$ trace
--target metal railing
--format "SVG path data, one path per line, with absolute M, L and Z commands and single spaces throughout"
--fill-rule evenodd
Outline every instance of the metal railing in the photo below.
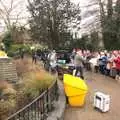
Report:
M 53 110 L 53 106 L 54 102 L 58 99 L 58 92 L 57 79 L 52 85 L 37 98 L 34 100 L 29 104 L 24 107 L 25 108 L 20 109 L 20 110 L 9 117 L 8 116 L 7 120 L 46 120 L 49 112 L 51 112 Z

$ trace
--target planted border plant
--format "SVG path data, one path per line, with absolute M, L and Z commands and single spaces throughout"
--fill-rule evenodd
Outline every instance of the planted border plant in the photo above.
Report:
M 15 97 L 16 95 L 16 91 L 11 84 L 10 84 L 5 81 L 1 80 L 0 83 L 1 81 L 0 88 L 0 120 L 4 120 L 7 115 L 15 109 L 16 103 Z
M 25 59 L 23 60 L 15 60 L 13 61 L 16 65 L 18 75 L 20 79 L 19 78 L 18 84 L 13 87 L 13 85 L 9 84 L 5 81 L 2 82 L 2 84 L 0 84 L 0 97 L 1 95 L 0 104 L 0 119 L 5 120 L 5 118 L 9 116 L 11 114 L 22 108 L 27 104 L 29 103 L 37 97 L 53 83 L 55 79 L 55 77 L 48 73 L 44 70 L 43 69 L 39 64 L 32 64 L 32 60 L 30 59 Z

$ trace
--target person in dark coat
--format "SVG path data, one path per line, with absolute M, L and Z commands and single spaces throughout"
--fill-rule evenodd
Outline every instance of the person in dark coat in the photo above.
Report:
M 36 51 L 32 51 L 32 63 L 35 63 L 36 65 L 37 61 L 37 52 Z
M 24 57 L 24 49 L 20 48 L 19 50 L 20 58 L 23 59 Z

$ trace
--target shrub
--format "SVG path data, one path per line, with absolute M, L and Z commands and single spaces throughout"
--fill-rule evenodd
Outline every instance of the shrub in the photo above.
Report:
M 18 77 L 23 77 L 23 74 L 29 71 L 29 68 L 31 65 L 28 60 L 24 59 L 22 60 L 18 59 L 18 60 L 13 61 L 16 66 L 17 73 Z
M 1 99 L 0 104 L 0 120 L 5 120 L 6 118 L 7 116 L 8 118 L 8 114 L 10 114 L 13 110 L 14 112 L 14 109 L 16 105 L 16 104 L 15 100 L 11 99 L 10 99 L 6 101 L 2 101 Z
M 40 71 L 37 71 L 31 72 L 27 74 L 26 74 L 24 82 L 25 86 L 25 90 L 26 94 L 29 94 L 31 98 L 32 97 L 37 97 L 41 92 L 49 87 L 54 80 L 56 78 L 43 70 Z
M 2 119 L 3 120 L 7 117 L 9 113 L 12 113 L 23 107 L 30 102 L 35 98 L 39 96 L 43 90 L 47 89 L 55 79 L 55 77 L 48 73 L 42 69 L 41 69 L 39 65 L 33 64 L 32 63 L 31 59 L 26 59 L 26 58 L 22 60 L 15 60 L 13 61 L 16 65 L 18 75 L 23 78 L 19 84 L 16 84 L 19 86 L 16 86 L 16 90 L 15 90 L 11 84 L 9 84 L 5 81 L 0 81 L 1 82 L 0 87 L 0 92 L 2 96 L 6 96 L 5 97 L 1 97 L 0 104 L 0 120 Z M 17 93 L 16 91 L 17 90 Z
M 31 48 L 30 50 L 30 45 L 25 44 L 27 45 L 21 44 L 15 44 L 11 46 L 11 51 L 15 52 L 19 50 L 21 48 L 22 50 L 23 48 L 25 52 L 30 52 Z
M 22 108 L 27 104 L 31 102 L 31 99 L 29 99 L 29 96 L 27 96 L 24 90 L 25 89 L 20 89 L 22 90 L 17 91 L 15 101 L 16 99 L 16 106 L 17 110 Z
M 41 69 L 39 65 L 32 64 L 32 59 L 24 58 L 26 59 L 20 60 L 21 59 L 15 60 L 13 62 L 16 66 L 17 73 L 19 77 L 23 77 L 24 74 L 29 72 L 33 72 L 37 70 L 37 71 L 41 71 Z
M 15 98 L 16 92 L 13 88 L 13 86 L 5 81 L 1 81 L 0 88 L 1 97 L 0 98 L 0 120 L 4 120 L 11 111 L 13 111 L 16 105 Z
M 5 50 L 8 51 L 10 48 L 13 42 L 12 37 L 10 32 L 6 32 L 8 33 L 5 33 L 5 35 L 2 41 L 3 41 L 3 42 L 5 46 Z
M 19 89 L 21 90 L 20 91 L 22 91 L 22 95 L 21 92 L 20 93 L 20 97 L 17 98 L 17 101 L 21 100 L 20 101 L 23 99 L 23 95 L 24 96 L 26 100 L 26 96 L 27 98 L 27 99 L 31 100 L 40 95 L 41 91 L 45 90 L 53 81 L 55 79 L 54 76 L 51 75 L 45 71 L 41 68 L 40 67 L 39 65 L 33 64 L 32 63 L 31 59 L 25 59 L 21 60 L 15 60 L 14 63 L 16 64 L 17 72 L 19 76 L 20 77 L 22 78 L 20 84 L 19 82 L 19 86 L 23 87 Z M 17 92 L 18 93 L 19 95 L 19 92 Z
M 4 91 L 2 90 L 9 88 L 13 88 L 11 84 L 10 84 L 6 81 L 5 80 L 1 80 L 0 83 L 0 91 Z
M 5 81 L 1 81 L 0 88 L 0 97 L 1 99 L 5 99 L 14 98 L 15 94 L 16 96 L 16 91 L 11 84 L 10 84 Z
M 31 54 L 31 50 L 30 45 L 26 44 L 27 45 L 21 44 L 15 44 L 11 45 L 11 46 L 8 52 L 7 51 L 8 55 L 8 56 L 13 57 L 19 55 L 19 49 L 23 49 L 25 53 Z

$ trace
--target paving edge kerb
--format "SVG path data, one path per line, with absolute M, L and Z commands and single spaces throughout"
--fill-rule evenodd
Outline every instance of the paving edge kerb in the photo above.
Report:
M 52 112 L 48 114 L 48 116 L 47 120 L 63 120 L 64 118 L 64 114 L 66 106 L 66 100 L 63 86 L 62 82 L 59 80 L 58 81 L 59 94 L 59 98 L 57 102 L 55 102 L 54 106 L 55 108 L 53 112 L 52 110 Z

